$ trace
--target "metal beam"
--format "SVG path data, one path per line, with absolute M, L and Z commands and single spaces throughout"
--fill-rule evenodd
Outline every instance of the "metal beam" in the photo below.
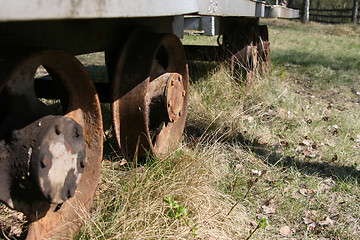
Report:
M 184 19 L 184 24 L 183 28 L 184 30 L 197 31 L 203 31 L 203 35 L 210 36 L 214 36 L 219 34 L 219 20 L 217 17 L 205 16 L 186 16 Z

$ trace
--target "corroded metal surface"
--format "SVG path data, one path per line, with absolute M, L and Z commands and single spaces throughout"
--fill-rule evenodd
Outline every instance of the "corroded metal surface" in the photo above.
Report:
M 228 19 L 224 19 L 222 23 L 224 38 L 224 47 L 230 56 L 231 68 L 231 72 L 233 77 L 238 80 L 244 80 L 247 82 L 251 82 L 254 77 L 258 74 L 265 72 L 267 69 L 268 64 L 270 60 L 270 46 L 267 26 L 259 25 L 257 20 L 230 18 Z
M 114 80 L 114 100 L 112 105 L 114 126 L 117 140 L 121 149 L 126 156 L 131 157 L 137 154 L 140 156 L 145 156 L 149 150 L 155 155 L 162 156 L 170 150 L 174 149 L 180 140 L 183 132 L 187 112 L 189 83 L 188 82 L 188 72 L 185 54 L 181 43 L 175 35 L 169 34 L 155 34 L 151 33 L 137 32 L 132 35 L 127 42 L 121 55 L 115 73 Z
M 61 204 L 74 195 L 77 186 L 83 174 L 85 163 L 85 143 L 82 131 L 82 127 L 71 118 L 60 116 L 45 116 L 21 129 L 12 131 L 10 142 L 2 141 L 2 147 L 6 152 L 9 158 L 2 156 L 0 161 L 7 166 L 7 171 L 1 172 L 8 175 L 9 182 L 3 182 L 4 185 L 8 184 L 8 191 L 0 192 L 0 199 L 10 207 L 28 214 L 30 213 L 29 206 L 36 201 L 44 201 L 54 204 Z
M 72 56 L 61 51 L 52 50 L 33 53 L 3 54 L 0 75 L 0 96 L 1 100 L 0 109 L 0 159 L 3 164 L 0 167 L 2 181 L 8 181 L 11 188 L 16 186 L 21 188 L 22 182 L 17 185 L 11 180 L 17 178 L 23 181 L 23 174 L 11 176 L 4 173 L 8 170 L 11 148 L 15 146 L 25 147 L 25 152 L 16 155 L 17 161 L 28 166 L 29 160 L 32 167 L 29 174 L 36 184 L 43 198 L 30 201 L 29 193 L 22 194 L 18 199 L 21 205 L 9 203 L 13 196 L 5 184 L 1 186 L 2 200 L 10 206 L 25 213 L 30 223 L 28 231 L 27 239 L 62 239 L 71 237 L 78 229 L 90 209 L 100 174 L 100 169 L 102 157 L 102 121 L 99 102 L 95 89 L 88 74 L 81 64 Z M 55 113 L 53 109 L 40 102 L 35 94 L 33 78 L 36 70 L 41 64 L 45 67 L 53 80 L 60 97 L 63 115 L 47 116 Z M 36 138 L 36 131 L 32 130 L 29 136 L 22 137 L 23 133 L 40 126 L 44 126 Z M 20 139 L 17 145 L 15 139 Z M 25 179 L 29 173 L 25 172 Z M 28 139 L 24 143 L 23 139 Z
M 257 46 L 249 45 L 247 45 L 237 52 L 231 56 L 231 71 L 232 75 L 234 78 L 238 78 L 245 79 L 246 83 L 250 83 L 254 77 L 256 73 L 256 70 L 258 66 L 258 60 L 257 56 L 258 56 Z
M 168 117 L 170 122 L 174 122 L 178 120 L 182 115 L 182 112 L 185 95 L 186 95 L 183 84 L 182 77 L 180 74 L 171 74 L 168 79 L 166 84 L 166 88 L 164 96 L 166 100 L 166 105 Z

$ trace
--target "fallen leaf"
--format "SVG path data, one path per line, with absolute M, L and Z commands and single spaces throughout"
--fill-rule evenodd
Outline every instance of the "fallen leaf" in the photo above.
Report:
M 310 156 L 311 154 L 311 152 L 307 150 L 303 150 L 303 154 L 306 156 Z
M 291 235 L 291 231 L 289 227 L 290 226 L 283 226 L 280 230 L 280 234 L 285 237 L 289 237 Z
M 337 133 L 339 130 L 339 126 L 337 125 L 333 125 L 328 127 L 328 131 L 332 133 L 333 134 Z
M 248 116 L 247 119 L 249 123 L 252 123 L 254 120 L 254 118 L 250 116 Z
M 295 150 L 296 153 L 299 153 L 303 150 L 301 146 L 297 146 Z
M 334 147 L 335 146 L 335 142 L 333 141 L 327 140 L 327 142 L 325 144 L 331 147 Z
M 268 171 L 266 170 L 262 170 L 260 171 L 253 169 L 251 171 L 253 175 L 258 175 L 259 177 L 263 175 Z
M 126 164 L 128 162 L 124 159 L 122 159 L 120 163 L 120 166 L 122 166 Z
M 265 201 L 263 206 L 262 207 L 264 214 L 274 214 L 278 211 L 276 211 L 276 206 L 275 201 L 272 196 L 271 198 Z
M 311 140 L 303 140 L 302 143 L 307 146 L 311 145 L 312 141 L 311 143 Z
M 316 156 L 317 151 L 315 151 L 303 150 L 303 154 L 307 157 L 311 158 L 315 158 L 317 155 Z
M 317 211 L 315 210 L 311 210 L 309 211 L 305 211 L 305 216 L 311 218 L 315 217 L 317 215 Z
M 300 190 L 299 188 L 299 193 L 305 196 L 311 193 L 312 193 L 312 191 L 308 189 L 302 188 Z
M 104 159 L 102 162 L 103 165 L 111 165 L 111 162 L 108 160 Z
M 263 202 L 265 203 L 262 203 L 266 206 L 271 206 L 269 205 L 274 206 L 275 206 L 275 200 L 273 198 L 275 197 L 271 197 L 267 200 Z
M 324 184 L 326 188 L 330 190 L 331 188 L 332 190 L 335 185 L 336 187 L 336 182 L 330 178 L 328 179 L 327 179 L 322 183 Z
M 118 169 L 125 165 L 127 162 L 125 159 L 120 160 L 122 161 L 118 161 L 113 163 L 113 167 L 114 169 Z
M 262 207 L 264 214 L 275 214 L 277 212 L 275 208 L 271 206 L 264 206 L 266 205 L 262 206 Z
M 312 222 L 314 223 L 309 224 L 307 229 L 309 230 L 307 231 L 312 231 L 317 227 L 317 223 L 316 222 Z
M 320 221 L 319 220 L 319 225 L 324 226 L 332 226 L 334 225 L 334 221 L 332 220 L 328 217 L 327 216 L 324 220 Z
M 354 140 L 358 143 L 360 143 L 360 135 L 359 133 L 356 137 L 356 140 Z
M 303 219 L 305 224 L 307 225 L 313 223 L 314 221 L 314 220 L 308 217 L 304 217 Z

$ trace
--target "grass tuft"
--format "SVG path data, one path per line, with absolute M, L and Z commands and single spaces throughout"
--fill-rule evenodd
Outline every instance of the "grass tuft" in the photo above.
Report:
M 327 25 L 314 23 L 303 25 L 296 21 L 276 20 L 266 20 L 270 33 L 272 63 L 269 67 L 270 73 L 255 78 L 251 84 L 244 84 L 232 79 L 228 64 L 190 62 L 189 66 L 191 79 L 189 109 L 183 145 L 173 154 L 162 160 L 149 158 L 146 164 L 138 166 L 130 165 L 119 166 L 116 162 L 104 161 L 103 175 L 95 201 L 94 211 L 77 239 L 280 239 L 284 238 L 305 239 L 357 239 L 360 233 L 359 195 L 360 163 L 358 157 L 360 152 L 359 93 L 360 29 L 351 25 Z M 186 36 L 183 42 L 187 44 L 202 44 L 213 45 L 217 39 L 203 37 L 196 43 L 195 36 Z M 173 211 L 171 216 L 182 216 L 169 218 L 169 208 Z

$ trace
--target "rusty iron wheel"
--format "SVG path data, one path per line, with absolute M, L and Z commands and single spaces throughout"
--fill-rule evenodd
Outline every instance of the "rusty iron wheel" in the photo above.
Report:
M 251 83 L 257 72 L 258 64 L 258 51 L 257 47 L 251 44 L 244 47 L 233 55 L 231 57 L 231 69 L 232 77 L 239 80 L 245 80 L 246 85 L 247 84 L 251 84 Z
M 179 39 L 174 34 L 161 34 L 139 32 L 134 33 L 130 36 L 123 49 L 116 67 L 113 82 L 113 102 L 112 106 L 114 127 L 117 140 L 121 150 L 126 157 L 130 158 L 136 156 L 144 157 L 150 152 L 157 156 L 162 157 L 170 151 L 175 149 L 181 139 L 185 124 L 189 94 L 189 84 L 188 71 L 184 49 Z
M 266 25 L 258 25 L 257 28 L 258 32 L 257 37 L 257 43 L 256 43 L 258 51 L 258 57 L 259 69 L 261 73 L 265 73 L 268 69 L 268 67 L 270 63 L 270 45 L 269 38 L 268 29 Z
M 85 158 L 86 164 L 80 162 L 81 167 L 84 168 L 82 176 L 72 197 L 60 205 L 38 200 L 34 202 L 26 203 L 27 207 L 24 212 L 29 222 L 27 239 L 64 239 L 71 238 L 79 229 L 84 219 L 87 215 L 92 205 L 93 199 L 100 175 L 102 155 L 102 147 L 103 138 L 102 119 L 99 100 L 97 94 L 90 77 L 81 63 L 71 55 L 59 50 L 43 50 L 29 53 L 21 52 L 17 54 L 12 53 L 2 58 L 3 62 L 1 66 L 0 81 L 0 95 L 6 104 L 13 104 L 9 107 L 2 105 L 2 113 L 7 112 L 6 116 L 2 115 L 0 119 L 1 131 L 4 127 L 7 119 L 14 119 L 14 123 L 9 125 L 14 130 L 19 129 L 49 115 L 56 115 L 53 110 L 43 104 L 36 96 L 34 86 L 34 75 L 39 66 L 43 65 L 51 77 L 60 95 L 60 99 L 63 111 L 63 116 L 67 119 L 73 119 L 77 123 L 72 123 L 80 126 L 84 138 L 86 154 Z M 20 122 L 15 121 L 22 118 Z M 41 122 L 38 122 L 39 127 Z

